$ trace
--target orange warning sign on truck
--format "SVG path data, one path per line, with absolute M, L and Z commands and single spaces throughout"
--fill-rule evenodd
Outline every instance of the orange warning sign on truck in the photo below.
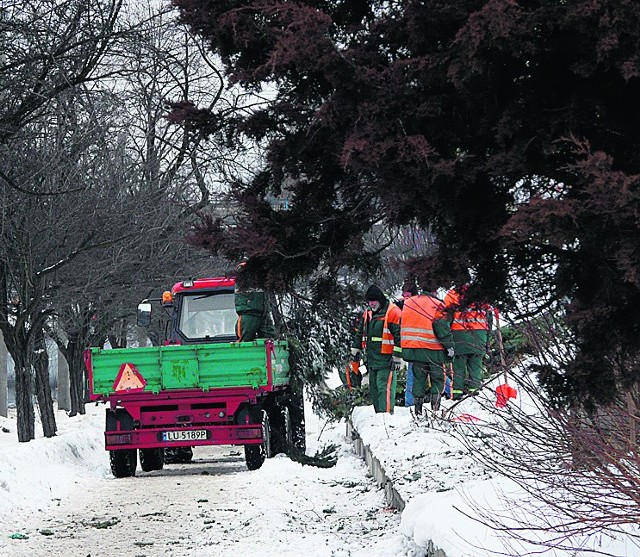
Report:
M 124 391 L 129 392 L 135 392 L 142 391 L 146 385 L 146 381 L 140 373 L 132 363 L 123 363 L 120 368 L 120 370 L 114 382 L 114 389 L 115 393 Z

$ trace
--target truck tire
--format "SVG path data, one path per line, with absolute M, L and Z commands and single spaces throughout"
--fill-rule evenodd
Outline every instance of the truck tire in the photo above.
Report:
M 137 464 L 137 449 L 120 449 L 118 450 L 113 450 L 109 452 L 111 470 L 114 477 L 119 478 L 135 476 Z M 106 415 L 106 431 L 129 430 L 134 430 L 133 418 L 123 409 L 117 409 L 114 411 L 107 408 Z M 120 428 L 117 427 L 119 422 Z
M 250 470 L 256 470 L 260 468 L 269 455 L 273 456 L 271 448 L 271 429 L 268 415 L 266 411 L 262 411 L 263 444 L 257 445 L 244 445 L 246 466 Z
M 139 454 L 140 464 L 143 471 L 147 472 L 157 470 L 162 470 L 164 465 L 164 448 L 150 448 L 148 449 L 140 449 Z
M 117 478 L 131 477 L 136 475 L 135 474 L 137 463 L 137 453 L 136 449 L 123 449 L 119 450 L 114 450 L 110 451 L 110 463 L 112 474 Z
M 244 445 L 245 453 L 245 459 L 248 470 L 256 470 L 260 468 L 264 462 L 265 458 L 261 445 Z
M 268 458 L 280 453 L 288 454 L 292 441 L 292 435 L 290 415 L 289 410 L 287 406 L 273 406 L 269 412 L 269 418 L 271 429 L 271 437 L 270 441 L 271 447 L 271 453 Z
M 288 453 L 290 456 L 292 453 L 305 454 L 306 448 L 305 415 L 304 417 L 304 399 L 302 394 L 292 394 L 287 406 L 290 416 L 292 445 L 290 445 Z
M 282 410 L 283 418 L 284 422 L 283 424 L 284 444 L 285 448 L 284 450 L 285 454 L 290 455 L 292 451 L 294 446 L 293 435 L 293 429 L 291 419 L 291 413 L 288 406 L 284 406 Z

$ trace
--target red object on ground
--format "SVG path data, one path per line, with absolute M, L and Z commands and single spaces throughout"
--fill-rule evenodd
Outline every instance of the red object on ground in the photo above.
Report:
M 454 417 L 451 421 L 457 422 L 468 423 L 474 423 L 482 420 L 478 417 L 467 413 L 463 413 L 458 416 Z
M 509 400 L 517 398 L 517 390 L 513 387 L 506 383 L 500 385 L 496 388 L 496 392 L 497 398 L 495 405 L 498 408 L 505 408 Z

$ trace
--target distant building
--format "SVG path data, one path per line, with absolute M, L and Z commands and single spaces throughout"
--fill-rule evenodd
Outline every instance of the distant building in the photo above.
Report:
M 278 196 L 267 196 L 266 199 L 270 204 L 273 210 L 278 211 L 286 211 L 290 209 L 290 205 L 292 197 L 292 193 L 285 189 L 284 188 Z

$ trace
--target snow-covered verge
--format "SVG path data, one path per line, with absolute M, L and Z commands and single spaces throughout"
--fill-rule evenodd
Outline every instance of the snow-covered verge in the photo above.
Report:
M 105 457 L 102 433 L 104 418 L 104 408 L 88 405 L 86 415 L 69 418 L 65 412 L 58 411 L 56 417 L 59 432 L 54 438 L 44 439 L 41 435 L 41 428 L 37 425 L 35 434 L 41 437 L 28 443 L 18 443 L 15 410 L 11 411 L 8 418 L 0 416 L 0 527 L 9 515 L 26 514 L 45 508 L 76 487 L 78 483 L 98 476 L 104 477 L 110 473 L 108 461 Z
M 369 406 L 354 409 L 351 421 L 363 442 L 378 460 L 405 504 L 400 527 L 402 533 L 426 551 L 430 541 L 450 557 L 480 557 L 537 555 L 547 557 L 573 557 L 602 554 L 629 557 L 640 555 L 640 549 L 632 538 L 621 535 L 614 539 L 604 535 L 594 535 L 572 540 L 573 547 L 581 547 L 579 552 L 554 549 L 518 541 L 504 532 L 495 531 L 478 519 L 477 509 L 493 509 L 516 528 L 533 513 L 544 513 L 545 509 L 533 503 L 523 489 L 511 480 L 485 468 L 474 459 L 460 437 L 467 432 L 480 433 L 500 410 L 492 409 L 496 385 L 488 385 L 479 397 L 467 399 L 454 405 L 453 401 L 443 400 L 442 409 L 453 408 L 447 415 L 451 420 L 416 420 L 411 408 L 396 408 L 394 414 L 375 414 Z M 509 404 L 519 404 L 526 413 L 534 410 L 530 400 L 526 395 Z M 528 539 L 543 541 L 553 534 L 530 531 Z

